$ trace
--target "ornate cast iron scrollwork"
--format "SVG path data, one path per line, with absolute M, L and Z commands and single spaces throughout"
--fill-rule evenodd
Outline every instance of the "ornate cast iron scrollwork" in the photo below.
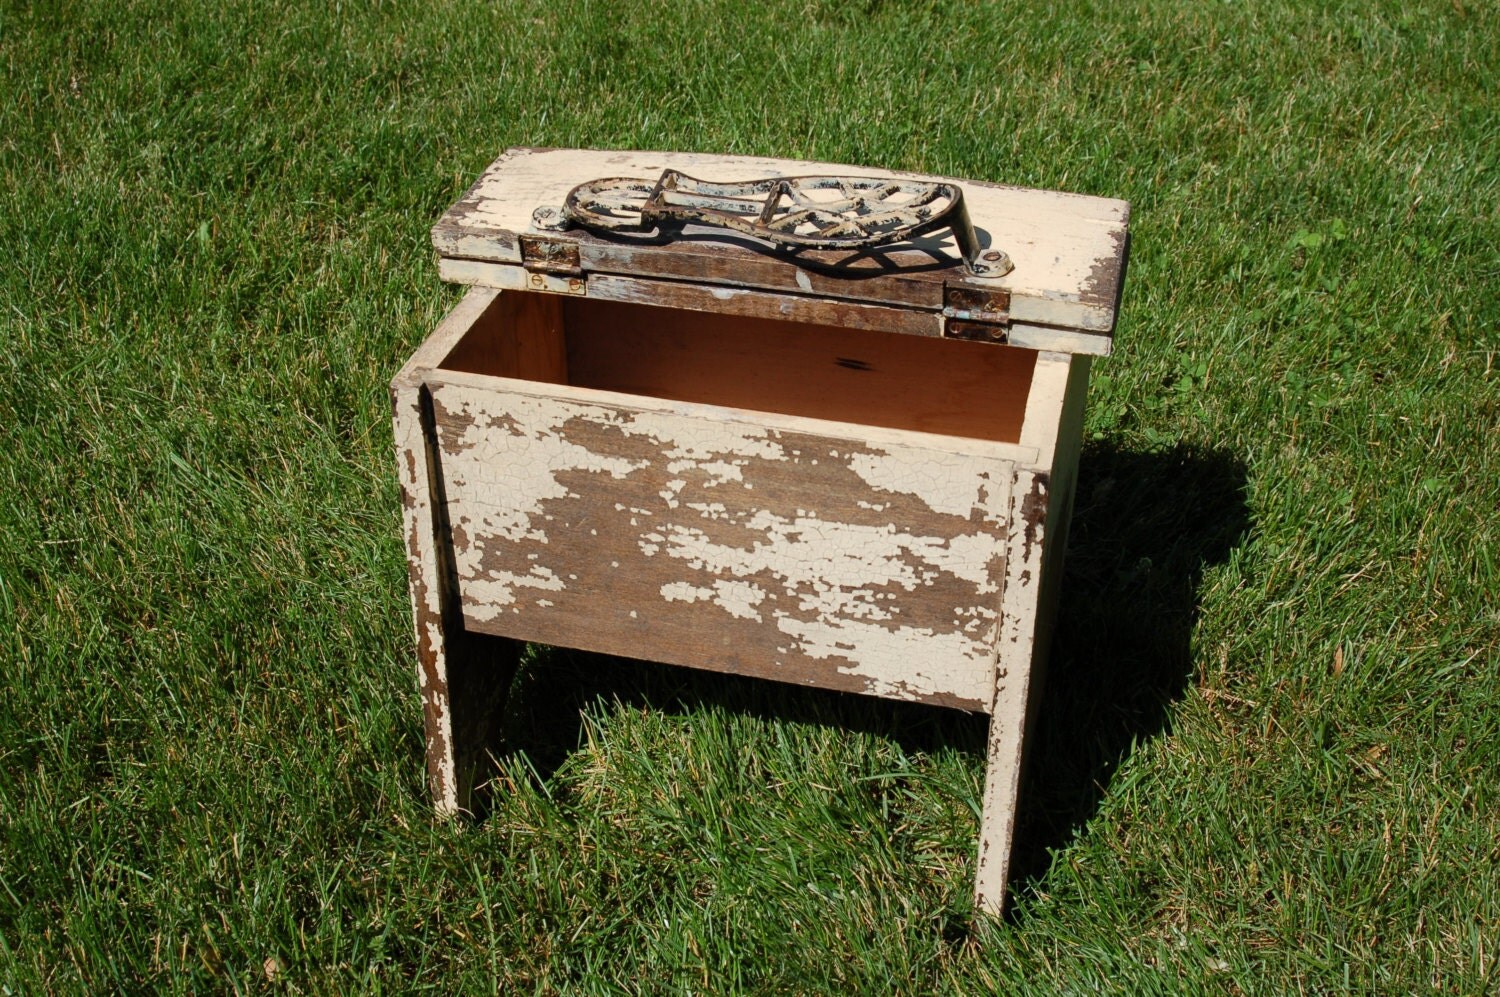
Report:
M 1014 268 L 1008 255 L 996 249 L 982 251 L 967 213 L 961 188 L 949 182 L 845 176 L 778 177 L 727 183 L 702 181 L 668 168 L 658 179 L 606 178 L 581 183 L 570 191 L 562 208 L 539 207 L 532 217 L 539 228 L 557 231 L 573 225 L 601 233 L 678 233 L 687 223 L 723 228 L 769 242 L 783 249 L 860 250 L 902 242 L 939 229 L 950 229 L 970 274 L 982 277 L 1002 277 Z

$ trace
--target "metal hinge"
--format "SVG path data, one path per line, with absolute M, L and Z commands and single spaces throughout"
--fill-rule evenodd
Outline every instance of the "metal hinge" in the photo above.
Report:
M 523 267 L 529 271 L 565 275 L 582 275 L 579 247 L 576 242 L 555 240 L 550 238 L 527 235 L 521 235 L 520 240 Z
M 1004 344 L 1008 338 L 1010 319 L 1009 309 L 1011 297 L 1008 289 L 981 289 L 966 287 L 945 287 L 944 306 L 941 313 L 944 318 L 944 337 Z

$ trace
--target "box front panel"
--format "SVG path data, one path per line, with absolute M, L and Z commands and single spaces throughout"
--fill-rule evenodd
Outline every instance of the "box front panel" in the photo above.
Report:
M 473 629 L 559 645 L 877 695 L 985 710 L 991 705 L 1012 464 L 1001 458 L 950 453 L 913 444 L 876 443 L 760 426 L 707 406 L 693 414 L 436 381 L 430 385 L 443 485 L 466 624 Z

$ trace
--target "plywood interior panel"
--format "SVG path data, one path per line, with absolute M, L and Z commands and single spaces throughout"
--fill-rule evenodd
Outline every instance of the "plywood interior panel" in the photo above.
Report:
M 556 295 L 511 292 L 499 294 L 474 324 L 471 332 L 459 341 L 441 365 L 447 369 L 563 384 L 568 383 L 562 304 Z
M 1034 351 L 994 345 L 846 329 L 830 326 L 521 292 L 504 292 L 443 364 L 447 369 L 616 391 L 645 396 L 900 429 L 1007 442 L 1019 441 L 1035 360 Z

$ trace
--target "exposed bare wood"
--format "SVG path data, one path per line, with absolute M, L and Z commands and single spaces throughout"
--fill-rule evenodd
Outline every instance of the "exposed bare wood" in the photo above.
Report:
M 772 319 L 823 325 L 832 325 L 851 330 L 898 333 L 927 337 L 941 337 L 942 323 L 937 313 L 839 300 L 688 283 L 591 274 L 587 283 L 587 294 L 590 299 L 646 304 L 718 314 Z
M 441 363 L 444 368 L 479 373 L 501 374 L 505 376 L 552 383 L 567 383 L 567 348 L 564 331 L 562 298 L 553 295 L 519 292 L 500 293 L 475 320 L 469 334 L 456 343 Z
M 572 384 L 635 394 L 883 427 L 1013 442 L 1018 438 L 1035 354 L 1000 346 L 871 333 L 847 328 L 727 316 L 709 318 L 698 312 L 579 299 L 565 302 Z

